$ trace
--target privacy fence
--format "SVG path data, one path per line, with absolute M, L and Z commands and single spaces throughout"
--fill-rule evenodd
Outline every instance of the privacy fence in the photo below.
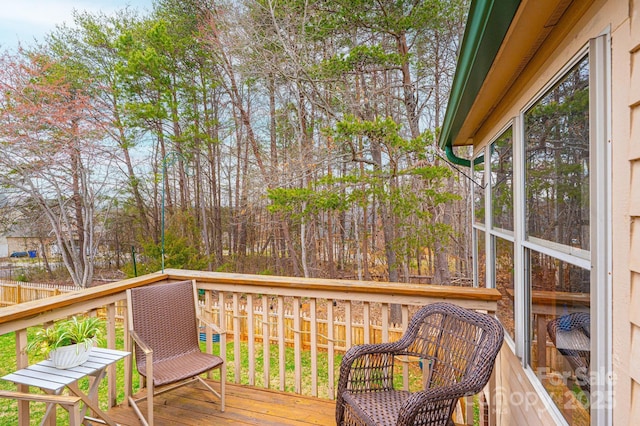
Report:
M 25 302 L 43 299 L 75 290 L 77 289 L 73 286 L 57 285 L 49 284 L 22 282 L 2 279 L 0 282 L 0 307 L 10 306 Z

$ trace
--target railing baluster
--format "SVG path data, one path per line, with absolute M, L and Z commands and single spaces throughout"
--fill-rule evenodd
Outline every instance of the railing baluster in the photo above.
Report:
M 277 326 L 279 358 L 280 391 L 285 391 L 286 377 L 286 362 L 285 341 L 284 312 L 284 300 L 283 296 L 278 296 L 277 301 Z
M 213 312 L 212 291 L 204 291 L 204 298 L 201 315 L 203 316 L 205 320 L 215 323 Z M 209 354 L 213 354 L 213 343 L 212 338 L 213 334 L 210 327 L 204 327 L 205 351 Z M 207 379 L 213 379 L 213 373 L 214 372 L 211 371 L 207 372 Z
M 317 372 L 318 360 L 318 335 L 317 318 L 316 299 L 312 298 L 309 303 L 310 315 L 310 334 L 311 356 L 311 396 L 318 397 L 318 376 Z
M 233 320 L 234 342 L 234 382 L 239 385 L 241 378 L 241 346 L 240 348 L 241 336 L 240 317 L 239 308 L 239 294 L 234 291 L 233 296 Z
M 335 346 L 334 341 L 334 325 L 333 302 L 335 302 L 331 299 L 327 301 L 327 318 L 328 362 L 328 390 L 330 399 L 335 399 L 335 392 L 334 387 L 335 377 L 334 368 L 335 370 L 334 363 L 335 355 L 334 350 Z
M 389 342 L 389 304 L 383 303 L 381 307 L 381 313 L 382 321 L 381 325 L 382 329 L 382 342 L 385 343 Z
M 116 349 L 116 307 L 115 303 L 106 305 L 107 344 L 107 348 Z M 108 384 L 108 407 L 112 407 L 116 405 L 117 394 L 116 381 L 116 369 L 113 365 L 108 368 L 107 380 Z
M 404 390 L 409 391 L 409 361 L 407 357 L 404 357 L 403 362 L 403 384 Z M 408 326 L 408 305 L 402 305 L 402 331 L 406 330 Z
M 270 313 L 268 301 L 268 296 L 264 295 L 262 297 L 262 319 L 263 341 L 263 367 L 264 387 L 268 389 L 270 386 L 270 328 L 269 324 L 270 318 L 269 313 Z
M 129 407 L 129 397 L 133 395 L 132 382 L 133 355 L 130 355 L 128 359 L 124 363 L 124 404 Z M 129 330 L 128 306 L 125 298 L 121 303 L 124 312 L 123 319 L 123 330 L 124 350 L 132 353 L 131 340 Z
M 215 322 L 213 317 L 212 296 L 211 291 L 204 291 L 204 303 L 202 313 L 203 317 L 208 321 Z M 205 341 L 205 351 L 210 354 L 214 353 L 213 352 L 213 345 L 212 340 L 211 331 L 209 327 L 204 327 Z M 209 372 L 207 376 L 210 380 L 213 373 Z M 210 317 L 206 314 L 211 313 Z
M 28 342 L 26 329 L 21 329 L 15 331 L 16 353 L 16 370 L 28 367 L 28 356 L 25 349 Z M 18 412 L 19 426 L 29 426 L 30 420 L 29 402 L 26 400 L 18 400 Z M 17 385 L 17 391 L 28 393 L 29 387 L 25 385 Z
M 226 318 L 225 295 L 224 291 L 218 291 L 218 306 L 219 318 L 218 320 L 223 333 L 221 333 L 219 340 L 219 345 L 220 351 L 219 355 L 226 364 L 227 360 L 227 354 L 226 335 L 227 329 Z M 220 379 L 222 380 L 226 380 L 226 376 Z
M 364 340 L 364 344 L 369 344 L 370 342 L 371 325 L 370 322 L 370 303 L 368 302 L 364 302 L 363 305 L 363 320 Z
M 247 297 L 247 332 L 249 360 L 249 385 L 254 386 L 255 384 L 255 344 L 254 319 L 253 294 L 249 293 L 246 297 Z
M 302 393 L 301 366 L 301 354 L 302 350 L 301 345 L 301 331 L 300 308 L 300 298 L 295 296 L 293 308 L 294 340 L 294 360 L 295 382 L 295 392 L 299 394 Z
M 345 346 L 344 351 L 348 350 L 352 345 L 352 316 L 351 307 L 352 309 L 351 301 L 347 300 L 344 302 L 345 314 L 345 319 L 344 317 L 345 325 Z

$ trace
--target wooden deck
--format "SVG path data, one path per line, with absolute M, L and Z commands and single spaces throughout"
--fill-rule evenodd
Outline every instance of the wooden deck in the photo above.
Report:
M 218 400 L 200 384 L 196 383 L 179 388 L 156 397 L 154 403 L 155 408 L 154 413 L 156 425 L 200 425 L 205 424 L 228 425 L 330 425 L 335 424 L 335 401 L 304 396 L 252 387 L 226 384 L 226 408 L 224 413 L 220 412 L 220 405 Z M 136 426 L 141 425 L 134 411 L 129 407 L 123 405 L 109 409 L 108 413 L 118 424 Z M 140 405 L 144 413 L 146 409 L 146 401 Z M 217 390 L 217 382 L 213 387 Z

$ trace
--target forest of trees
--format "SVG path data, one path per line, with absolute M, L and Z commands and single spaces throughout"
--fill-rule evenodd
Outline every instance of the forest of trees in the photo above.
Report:
M 96 256 L 108 256 L 118 268 L 131 271 L 131 248 L 138 252 L 137 274 L 160 270 L 162 246 L 165 251 L 165 267 L 303 276 L 409 281 L 413 275 L 428 276 L 436 284 L 470 276 L 469 181 L 437 155 L 435 139 L 446 108 L 468 6 L 468 0 L 157 0 L 149 16 L 127 8 L 113 15 L 76 13 L 72 24 L 60 26 L 39 43 L 3 53 L 0 59 L 0 225 L 5 229 L 18 220 L 26 221 L 41 238 L 53 238 L 74 284 L 83 287 L 92 282 Z

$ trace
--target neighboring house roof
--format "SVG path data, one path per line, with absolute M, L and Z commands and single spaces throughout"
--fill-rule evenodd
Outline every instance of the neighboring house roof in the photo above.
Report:
M 453 146 L 472 145 L 475 133 L 499 104 L 501 99 L 508 94 L 516 79 L 530 62 L 545 41 L 552 47 L 560 41 L 562 31 L 555 31 L 559 34 L 549 43 L 549 36 L 560 20 L 566 18 L 565 13 L 572 4 L 572 0 L 473 0 L 471 5 L 455 74 L 439 140 L 439 146 L 446 151 L 450 160 L 461 165 L 470 165 L 469 160 L 456 157 L 452 150 Z M 588 7 L 592 1 L 584 0 L 572 9 Z M 561 25 L 570 26 L 571 16 Z M 574 10 L 570 15 L 580 17 L 580 12 Z
M 4 235 L 8 238 L 38 238 L 34 234 L 32 230 L 29 225 L 25 224 L 13 224 L 8 231 Z

